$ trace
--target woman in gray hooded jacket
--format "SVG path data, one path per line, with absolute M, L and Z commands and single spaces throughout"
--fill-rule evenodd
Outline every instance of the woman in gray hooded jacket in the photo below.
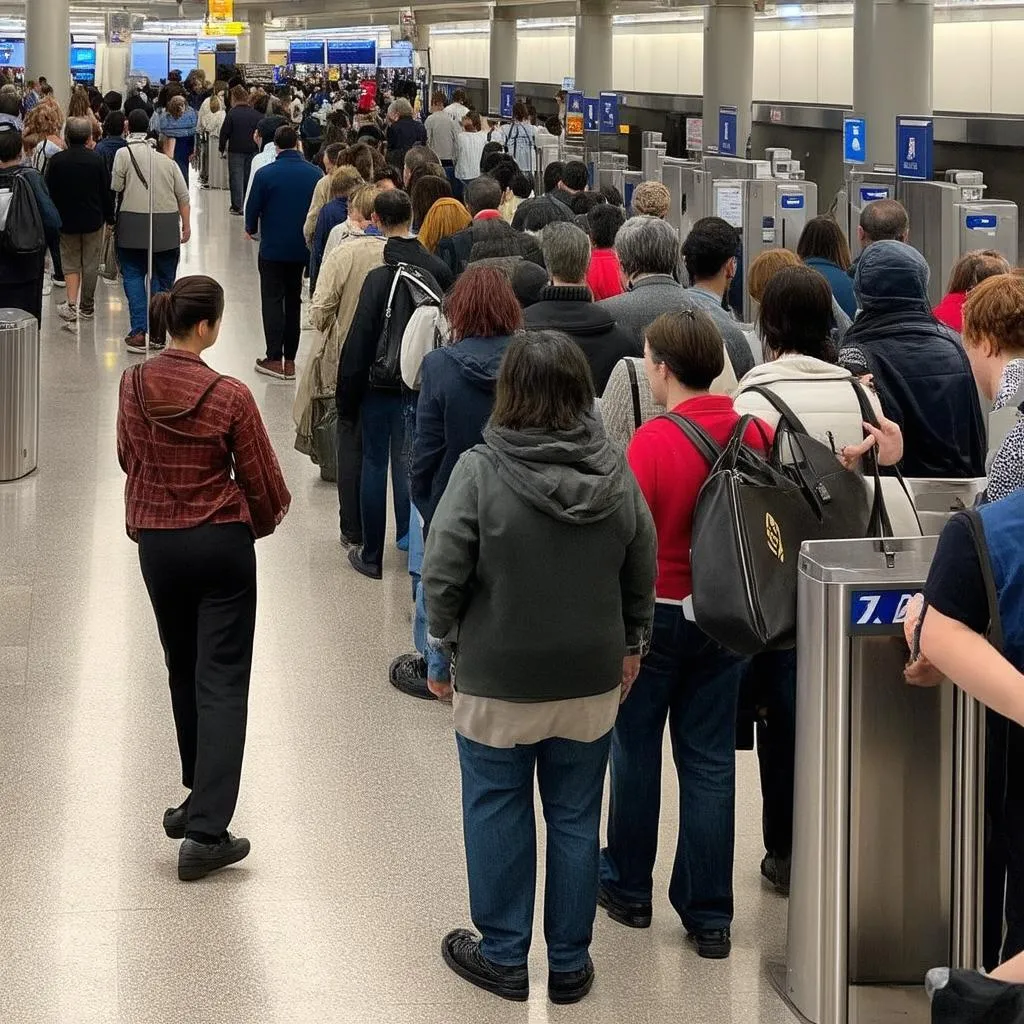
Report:
M 462 928 L 446 935 L 441 949 L 448 967 L 471 983 L 512 1001 L 528 999 L 527 963 L 535 899 L 536 835 L 533 792 L 536 773 L 548 828 L 545 909 L 549 997 L 556 1003 L 577 1002 L 591 989 L 594 973 L 589 951 L 597 899 L 600 814 L 604 776 L 618 707 L 634 681 L 654 611 L 655 531 L 645 500 L 621 453 L 609 442 L 593 413 L 594 389 L 586 358 L 575 342 L 555 332 L 528 332 L 512 340 L 501 368 L 494 411 L 482 443 L 460 457 L 433 518 L 422 570 L 430 633 L 453 643 L 452 686 L 430 681 L 431 691 L 445 699 L 454 687 L 454 715 L 462 777 L 463 811 L 472 918 L 482 938 Z

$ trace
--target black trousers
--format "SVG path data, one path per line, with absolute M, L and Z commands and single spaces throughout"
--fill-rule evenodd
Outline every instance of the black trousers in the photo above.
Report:
M 41 263 L 37 278 L 24 282 L 12 284 L 0 284 L 0 308 L 11 308 L 23 310 L 41 320 L 43 299 L 43 274 Z
M 305 263 L 270 261 L 259 258 L 262 314 L 266 343 L 266 358 L 273 361 L 294 360 L 298 349 L 301 329 L 301 298 L 303 274 Z
M 166 662 L 184 786 L 192 791 L 188 815 L 187 833 L 220 836 L 228 827 L 237 803 L 243 758 L 256 609 L 256 568 L 254 544 L 250 530 L 242 522 L 177 530 L 141 530 L 138 545 L 142 572 L 155 613 Z
M 361 420 L 357 418 L 355 423 L 338 418 L 337 423 L 337 483 L 339 506 L 340 532 L 350 541 L 356 544 L 362 544 L 361 493 L 362 451 L 362 433 Z

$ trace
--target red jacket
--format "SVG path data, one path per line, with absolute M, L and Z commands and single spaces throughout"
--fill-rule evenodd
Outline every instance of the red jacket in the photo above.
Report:
M 658 599 L 681 601 L 692 593 L 690 554 L 693 515 L 698 496 L 711 468 L 707 462 L 676 424 L 663 416 L 649 421 L 638 429 L 628 448 L 627 458 L 650 508 L 656 527 L 658 542 L 658 573 L 656 591 Z M 699 423 L 720 446 L 728 440 L 740 418 L 728 396 L 704 395 L 681 403 L 671 411 Z M 764 442 L 759 430 L 751 424 L 744 441 L 755 450 L 764 452 Z M 766 427 L 765 431 L 770 442 L 774 431 Z
M 622 279 L 621 265 L 614 249 L 597 249 L 592 252 L 591 261 L 587 276 L 587 282 L 593 294 L 595 302 L 622 294 L 625 290 Z
M 938 320 L 959 333 L 963 331 L 963 311 L 967 296 L 967 292 L 948 293 L 932 311 Z

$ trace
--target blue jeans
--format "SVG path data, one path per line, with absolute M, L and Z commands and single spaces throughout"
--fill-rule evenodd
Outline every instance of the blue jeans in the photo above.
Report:
M 382 566 L 386 527 L 387 481 L 389 460 L 390 464 L 397 538 L 408 534 L 410 513 L 408 475 L 403 453 L 405 420 L 402 393 L 371 389 L 363 401 L 361 412 L 363 454 L 360 495 L 363 540 L 362 559 L 374 567 Z
M 560 972 L 578 971 L 586 965 L 595 916 L 598 883 L 599 831 L 603 789 L 611 732 L 591 744 L 556 738 L 508 749 L 486 746 L 457 735 L 462 781 L 463 819 L 472 921 L 482 936 L 481 951 L 486 958 L 504 967 L 525 965 L 531 945 L 536 883 L 536 826 L 534 804 L 535 769 L 548 832 L 544 896 L 544 928 L 550 970 Z
M 145 333 L 148 328 L 148 305 L 147 286 L 148 258 L 146 249 L 130 249 L 118 247 L 118 255 L 123 281 L 123 287 L 129 306 L 131 333 Z M 153 254 L 153 270 L 152 295 L 169 290 L 175 281 L 181 249 L 175 248 Z
M 428 668 L 428 677 L 439 682 L 450 682 L 450 659 L 441 652 L 429 646 L 424 594 L 421 576 L 424 551 L 423 520 L 422 516 L 416 507 L 412 504 L 409 537 L 409 571 L 412 581 L 414 608 L 413 631 L 413 639 L 415 650 L 425 658 Z
M 611 893 L 631 902 L 651 902 L 659 826 L 663 734 L 668 720 L 679 785 L 679 831 L 668 897 L 689 932 L 728 928 L 733 918 L 733 869 L 735 818 L 735 748 L 738 695 L 746 661 L 721 648 L 684 617 L 680 607 L 660 604 L 656 607 L 651 647 L 628 699 L 621 707 L 613 736 L 611 758 L 611 790 L 607 848 L 602 852 L 601 881 Z
M 231 208 L 244 212 L 244 199 L 250 176 L 252 162 L 255 154 L 244 154 L 228 152 L 228 173 Z

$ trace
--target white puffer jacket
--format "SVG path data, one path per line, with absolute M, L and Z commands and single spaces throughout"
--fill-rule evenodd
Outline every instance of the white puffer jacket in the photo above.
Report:
M 756 384 L 772 391 L 791 409 L 811 436 L 838 453 L 847 445 L 857 444 L 864 439 L 861 408 L 852 384 L 853 375 L 842 367 L 811 357 L 800 355 L 785 355 L 776 360 L 756 366 L 739 383 L 734 401 L 737 413 L 757 416 L 775 428 L 781 416 L 767 399 L 749 389 Z M 883 493 L 895 536 L 918 536 L 920 527 L 911 503 L 897 479 L 886 476 L 883 480 Z M 870 389 L 864 388 L 876 417 L 882 416 L 880 401 Z

